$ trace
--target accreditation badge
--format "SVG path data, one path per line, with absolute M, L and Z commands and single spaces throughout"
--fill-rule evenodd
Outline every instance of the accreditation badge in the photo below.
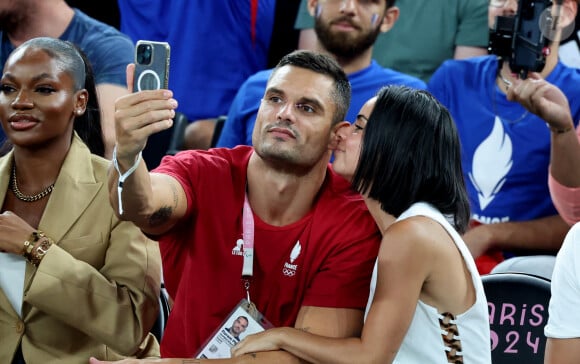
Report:
M 202 347 L 202 349 L 196 354 L 196 358 L 201 359 L 207 359 L 230 358 L 231 354 L 230 349 L 246 336 L 252 334 L 261 332 L 273 326 L 257 309 L 253 303 L 251 303 L 246 299 L 242 299 L 229 315 L 214 332 Z

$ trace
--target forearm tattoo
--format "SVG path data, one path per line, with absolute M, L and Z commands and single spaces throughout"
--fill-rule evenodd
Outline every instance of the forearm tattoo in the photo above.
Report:
M 178 205 L 178 194 L 177 187 L 175 183 L 171 183 L 171 185 L 170 185 L 173 195 L 174 210 L 175 209 L 176 209 Z

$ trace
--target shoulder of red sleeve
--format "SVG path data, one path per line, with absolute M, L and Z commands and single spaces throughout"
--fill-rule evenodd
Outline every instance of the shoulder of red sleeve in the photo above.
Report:
M 164 156 L 159 166 L 152 170 L 152 172 L 159 173 L 164 173 L 169 170 L 178 165 L 191 165 L 200 166 L 219 165 L 223 163 L 234 166 L 241 164 L 246 164 L 254 149 L 250 146 L 240 145 L 234 148 L 214 148 L 207 150 L 189 150 L 181 151 L 173 156 Z
M 328 233 L 338 232 L 348 226 L 352 226 L 356 231 L 354 235 L 360 234 L 359 238 L 363 239 L 378 232 L 375 222 L 370 214 L 362 196 L 352 188 L 350 182 L 337 174 L 329 167 L 326 181 L 325 182 L 325 189 L 319 197 L 319 203 L 316 210 L 315 216 L 330 222 L 327 226 Z

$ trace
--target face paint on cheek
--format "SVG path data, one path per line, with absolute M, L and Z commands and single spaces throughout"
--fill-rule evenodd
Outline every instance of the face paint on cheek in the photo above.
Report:
M 378 14 L 374 13 L 373 12 L 371 19 L 371 25 L 374 26 L 375 26 L 377 21 L 379 17 Z
M 317 18 L 320 17 L 320 16 L 322 12 L 322 7 L 319 3 L 316 7 L 315 13 L 315 17 Z

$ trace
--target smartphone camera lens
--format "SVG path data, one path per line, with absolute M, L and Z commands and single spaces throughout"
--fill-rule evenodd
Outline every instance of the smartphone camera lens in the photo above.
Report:
M 152 46 L 148 44 L 140 44 L 137 49 L 137 63 L 139 64 L 148 65 L 151 63 L 152 55 Z

